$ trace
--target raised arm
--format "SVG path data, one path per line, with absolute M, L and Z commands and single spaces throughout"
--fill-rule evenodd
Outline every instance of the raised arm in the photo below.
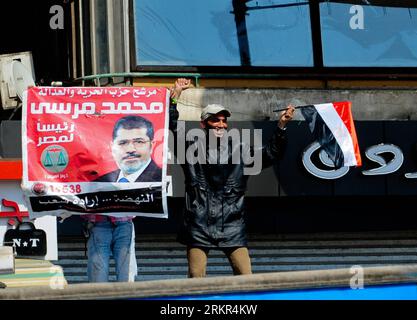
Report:
M 177 104 L 178 100 L 180 97 L 182 92 L 187 89 L 191 87 L 191 83 L 190 79 L 180 78 L 178 78 L 170 89 L 170 107 L 169 111 L 170 121 L 170 130 L 176 134 L 177 128 L 177 121 L 179 117 L 179 113 L 177 109 Z
M 276 129 L 266 144 L 261 146 L 261 148 L 252 148 L 254 147 L 249 148 L 250 156 L 247 158 L 253 160 L 253 173 L 257 174 L 264 168 L 268 167 L 281 158 L 284 153 L 287 141 L 286 126 L 288 122 L 292 120 L 294 114 L 295 108 L 290 104 L 280 115 Z M 260 162 L 260 157 L 262 157 L 262 162 Z
M 284 153 L 287 139 L 286 134 L 286 126 L 288 122 L 292 120 L 295 109 L 293 105 L 289 105 L 286 110 L 282 111 L 279 118 L 277 127 L 270 140 L 268 144 L 264 147 L 263 158 L 263 162 L 264 166 L 268 166 L 281 157 Z

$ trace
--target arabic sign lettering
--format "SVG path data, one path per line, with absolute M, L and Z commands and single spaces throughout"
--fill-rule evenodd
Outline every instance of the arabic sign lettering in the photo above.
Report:
M 25 92 L 22 119 L 23 147 L 23 190 L 27 200 L 31 217 L 69 213 L 85 214 L 90 213 L 122 213 L 133 216 L 167 217 L 166 202 L 166 178 L 168 123 L 168 90 L 163 88 L 133 88 L 129 87 L 95 88 L 64 88 L 34 87 Z

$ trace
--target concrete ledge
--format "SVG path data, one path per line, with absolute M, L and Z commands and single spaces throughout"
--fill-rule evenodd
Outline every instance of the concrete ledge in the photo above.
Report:
M 53 290 L 48 287 L 36 288 L 4 289 L 0 291 L 0 299 L 20 299 L 45 300 L 66 299 L 70 300 L 93 299 L 117 299 L 163 297 L 220 293 L 254 292 L 258 291 L 279 290 L 336 287 L 349 287 L 352 274 L 348 268 L 342 269 L 271 273 L 237 276 L 216 277 L 197 279 L 164 280 L 127 283 L 78 284 L 68 286 L 60 290 Z M 375 285 L 417 282 L 417 264 L 410 265 L 397 265 L 381 267 L 364 268 L 364 285 Z
M 271 119 L 276 120 L 278 115 L 271 110 L 285 107 L 290 103 L 303 105 L 341 101 L 352 101 L 352 112 L 355 120 L 417 120 L 416 95 L 417 89 L 360 89 L 272 89 L 268 88 L 258 89 L 220 89 L 216 88 L 208 89 L 201 89 L 197 88 L 187 90 L 182 94 L 178 106 L 181 120 L 198 121 L 202 108 L 211 103 L 219 103 L 229 108 L 232 113 L 231 121 L 247 121 Z M 297 111 L 294 120 L 303 120 L 301 113 Z

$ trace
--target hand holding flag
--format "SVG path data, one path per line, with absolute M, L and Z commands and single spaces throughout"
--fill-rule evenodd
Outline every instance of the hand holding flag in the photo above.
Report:
M 292 120 L 293 116 L 294 116 L 295 108 L 294 106 L 290 104 L 286 109 L 283 109 L 282 114 L 281 112 L 280 117 L 278 123 L 279 128 L 284 129 L 288 122 Z
M 321 104 L 301 106 L 294 107 L 301 110 L 302 114 L 309 125 L 310 130 L 314 136 L 335 164 L 335 169 L 345 166 L 360 166 L 362 165 L 360 152 L 355 128 L 351 110 L 351 101 L 345 101 L 343 102 L 337 102 Z

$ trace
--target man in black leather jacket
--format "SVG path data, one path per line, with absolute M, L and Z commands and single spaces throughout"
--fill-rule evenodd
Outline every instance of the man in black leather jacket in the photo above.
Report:
M 204 135 L 203 139 L 195 139 L 186 143 L 187 160 L 182 165 L 185 177 L 186 201 L 183 223 L 178 236 L 179 242 L 187 246 L 188 272 L 188 277 L 204 277 L 206 272 L 207 259 L 210 249 L 220 249 L 225 253 L 229 260 L 235 275 L 244 274 L 251 274 L 251 264 L 247 246 L 244 216 L 244 196 L 249 175 L 244 173 L 248 166 L 247 159 L 258 159 L 252 156 L 258 151 L 262 157 L 262 167 L 272 165 L 282 153 L 286 140 L 285 126 L 293 117 L 295 108 L 290 105 L 280 116 L 277 127 L 268 144 L 257 149 L 244 143 L 232 144 L 228 136 L 228 127 L 227 118 L 231 115 L 230 111 L 220 105 L 212 104 L 203 109 L 201 116 L 201 125 Z M 176 81 L 174 86 L 171 90 L 170 126 L 176 137 L 177 131 L 177 122 L 179 115 L 176 107 L 176 103 L 182 91 L 190 87 L 190 81 L 182 78 Z M 238 158 L 234 157 L 237 151 Z

